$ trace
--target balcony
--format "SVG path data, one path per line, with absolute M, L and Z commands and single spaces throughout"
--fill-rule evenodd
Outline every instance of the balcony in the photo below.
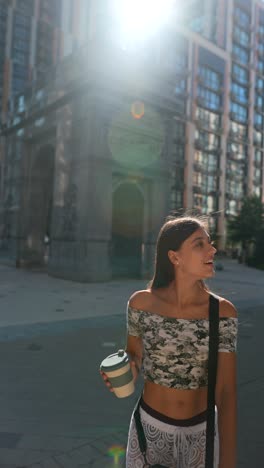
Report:
M 242 157 L 238 158 L 238 157 L 240 154 L 240 153 L 232 151 L 227 151 L 227 158 L 236 162 L 237 163 L 245 165 L 246 159 L 247 159 L 247 155 L 245 155 L 241 158 Z
M 224 131 L 222 127 L 218 126 L 215 124 L 210 123 L 209 121 L 204 119 L 200 117 L 197 117 L 194 121 L 198 129 L 203 129 L 217 134 L 222 135 Z
M 247 135 L 244 135 L 234 131 L 230 130 L 228 136 L 229 134 L 229 138 L 233 141 L 234 140 L 242 143 L 248 145 L 250 144 L 250 141 Z
M 195 160 L 193 164 L 193 168 L 196 172 L 200 172 L 203 174 L 209 175 L 213 175 L 217 177 L 222 175 L 222 171 L 216 167 L 217 168 L 211 168 L 207 166 L 207 165 L 201 162 L 196 161 Z
M 194 144 L 195 148 L 202 151 L 213 154 L 220 154 L 222 153 L 222 149 L 220 147 L 216 146 L 209 146 L 209 143 L 198 138 L 196 138 Z

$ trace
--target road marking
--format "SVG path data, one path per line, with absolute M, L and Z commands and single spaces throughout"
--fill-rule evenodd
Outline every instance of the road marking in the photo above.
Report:
M 112 342 L 106 342 L 102 343 L 102 346 L 105 347 L 115 347 L 116 345 L 116 343 Z

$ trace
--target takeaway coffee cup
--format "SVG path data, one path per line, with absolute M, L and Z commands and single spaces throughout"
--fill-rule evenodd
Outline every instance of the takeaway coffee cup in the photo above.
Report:
M 133 393 L 135 388 L 134 385 L 133 375 L 131 369 L 129 359 L 127 353 L 121 348 L 118 352 L 110 355 L 103 360 L 100 366 L 101 371 L 105 373 L 113 388 L 115 395 L 119 398 L 127 397 Z

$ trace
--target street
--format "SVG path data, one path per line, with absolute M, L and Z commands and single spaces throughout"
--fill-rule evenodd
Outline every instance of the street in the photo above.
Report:
M 126 399 L 118 399 L 105 388 L 98 371 L 101 360 L 108 354 L 125 345 L 125 305 L 130 294 L 135 290 L 144 288 L 146 281 L 114 281 L 109 283 L 81 284 L 50 278 L 46 274 L 23 271 L 1 266 L 0 271 L 1 284 L 0 291 L 1 310 L 0 319 L 1 380 L 0 387 L 1 418 L 0 423 L 0 468 L 85 468 L 124 466 L 124 455 L 129 422 L 132 410 L 142 385 L 140 380 L 136 394 Z M 224 260 L 224 271 L 216 272 L 216 276 L 210 283 L 212 289 L 230 300 L 237 306 L 239 315 L 238 364 L 239 447 L 238 454 L 238 467 L 262 468 L 262 453 L 264 442 L 262 434 L 264 374 L 261 358 L 263 353 L 263 332 L 264 326 L 262 293 L 264 284 L 264 273 L 238 264 L 234 261 Z

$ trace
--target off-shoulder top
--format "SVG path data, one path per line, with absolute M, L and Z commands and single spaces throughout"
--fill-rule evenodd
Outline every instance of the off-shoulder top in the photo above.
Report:
M 208 382 L 207 377 L 208 361 L 209 339 L 209 319 L 187 319 L 164 316 L 150 311 L 135 309 L 127 304 L 127 331 L 129 335 L 142 337 L 143 348 L 142 365 L 142 372 L 144 379 L 168 387 L 179 389 L 196 389 L 202 387 L 207 386 Z M 237 345 L 237 337 L 238 319 L 231 317 L 219 317 L 219 352 L 235 352 Z

